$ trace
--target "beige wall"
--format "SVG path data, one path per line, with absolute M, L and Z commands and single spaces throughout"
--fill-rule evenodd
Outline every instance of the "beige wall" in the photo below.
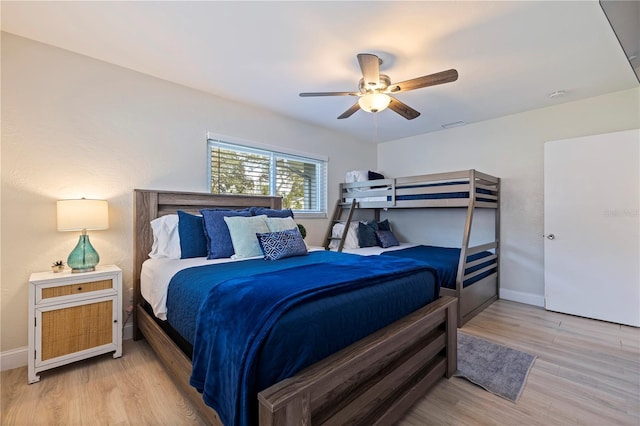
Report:
M 1 301 L 1 352 L 27 346 L 27 307 L 28 279 L 31 272 L 47 270 L 54 260 L 65 259 L 77 242 L 77 233 L 56 232 L 55 200 L 63 198 L 92 197 L 108 199 L 110 208 L 110 230 L 90 232 L 90 238 L 100 255 L 102 264 L 118 264 L 124 271 L 124 286 L 127 290 L 132 284 L 132 194 L 133 188 L 207 191 L 206 135 L 208 131 L 305 153 L 329 156 L 329 206 L 337 197 L 338 183 L 348 169 L 373 168 L 376 162 L 375 148 L 344 136 L 265 111 L 246 106 L 2 32 L 2 70 Z M 327 220 L 302 220 L 309 230 L 308 243 L 321 244 Z
M 633 89 L 531 111 L 455 128 L 381 144 L 378 148 L 378 169 L 390 176 L 404 176 L 475 168 L 502 178 L 501 281 L 502 297 L 540 305 L 544 301 L 543 224 L 543 145 L 546 141 L 613 132 L 640 127 L 640 89 Z M 460 246 L 462 234 L 430 224 L 420 212 L 404 212 L 403 221 L 398 221 L 399 231 L 414 241 L 456 244 Z M 422 219 L 424 226 L 405 229 L 413 221 Z M 450 213 L 441 214 L 447 221 L 452 219 Z M 589 170 L 584 173 L 598 173 L 598 170 Z

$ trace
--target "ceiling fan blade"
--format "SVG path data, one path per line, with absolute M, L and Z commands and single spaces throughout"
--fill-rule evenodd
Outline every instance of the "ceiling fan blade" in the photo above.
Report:
M 357 102 L 342 114 L 338 117 L 336 118 L 341 119 L 347 118 L 354 114 L 354 113 L 360 109 L 359 103 Z
M 456 81 L 458 77 L 458 73 L 454 68 L 449 70 L 408 80 L 390 85 L 387 91 L 391 93 L 397 93 L 403 91 L 407 91 Z
M 375 55 L 371 54 L 358 54 L 357 56 L 360 67 L 363 75 L 364 87 L 373 89 L 378 87 L 380 82 L 380 77 L 379 66 L 381 62 L 379 58 Z
M 421 114 L 419 112 L 391 96 L 391 100 L 388 107 L 395 112 L 402 116 L 408 120 L 416 119 Z
M 361 93 L 353 92 L 307 92 L 305 93 L 299 93 L 300 98 L 301 97 L 305 97 L 326 96 L 359 96 L 360 94 Z

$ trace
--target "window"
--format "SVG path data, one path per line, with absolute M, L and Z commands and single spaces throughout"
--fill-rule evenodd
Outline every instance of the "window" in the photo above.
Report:
M 210 187 L 212 193 L 259 195 L 277 195 L 283 197 L 283 208 L 290 208 L 297 213 L 302 213 L 306 216 L 318 215 L 324 217 L 326 213 L 326 179 L 327 160 L 306 157 L 246 146 L 210 138 L 208 144 L 210 171 Z

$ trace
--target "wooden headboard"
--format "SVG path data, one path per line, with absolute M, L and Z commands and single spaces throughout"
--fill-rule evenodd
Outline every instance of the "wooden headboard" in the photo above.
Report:
M 134 338 L 138 338 L 135 306 L 141 301 L 140 286 L 140 276 L 142 264 L 148 257 L 148 253 L 152 250 L 153 236 L 150 223 L 155 218 L 169 214 L 175 214 L 178 210 L 198 214 L 200 209 L 211 208 L 217 208 L 240 209 L 254 206 L 276 209 L 281 209 L 282 203 L 282 197 L 271 196 L 225 195 L 204 193 L 145 190 L 134 189 L 134 196 L 133 210 L 134 218 L 133 259 L 134 305 L 133 315 L 134 331 Z

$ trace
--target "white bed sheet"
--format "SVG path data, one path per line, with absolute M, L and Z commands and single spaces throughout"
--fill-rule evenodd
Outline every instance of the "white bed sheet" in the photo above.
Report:
M 357 197 L 355 198 L 356 202 L 387 202 L 388 200 L 386 196 L 379 196 L 377 197 Z M 352 202 L 354 198 L 352 197 L 345 197 L 345 203 L 350 203 Z
M 379 255 L 384 252 L 392 251 L 414 247 L 418 246 L 418 244 L 408 243 L 400 243 L 400 245 L 386 248 L 383 248 L 379 246 L 367 247 L 363 248 L 347 249 L 343 249 L 342 252 L 360 255 L 366 256 Z
M 250 260 L 255 259 L 262 259 L 262 256 L 239 259 L 225 258 L 209 260 L 203 257 L 184 259 L 147 259 L 142 265 L 140 281 L 140 290 L 143 297 L 151 306 L 156 317 L 162 320 L 167 320 L 167 310 L 166 303 L 169 284 L 174 275 L 180 271 L 187 268 L 211 264 L 217 264 Z M 324 248 L 309 247 L 309 251 L 324 250 Z

